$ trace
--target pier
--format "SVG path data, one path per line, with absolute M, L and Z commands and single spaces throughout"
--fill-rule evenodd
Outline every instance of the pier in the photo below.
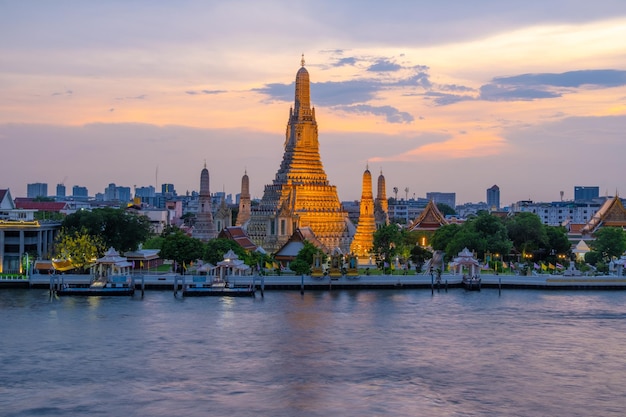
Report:
M 443 290 L 447 288 L 462 288 L 462 275 L 454 274 L 442 274 L 440 282 L 433 282 L 431 275 L 367 275 L 331 277 L 327 276 L 317 277 L 281 274 L 264 276 L 236 276 L 234 285 L 246 286 L 254 284 L 257 288 L 266 291 L 279 290 L 320 291 L 348 289 L 410 289 Z M 481 274 L 481 288 L 511 289 L 576 290 L 626 290 L 626 277 L 609 275 L 601 276 L 570 276 L 543 274 L 532 276 Z M 174 291 L 176 284 L 191 283 L 194 276 L 173 274 L 147 275 L 132 275 L 137 288 L 143 285 L 146 290 L 159 290 Z M 17 280 L 0 279 L 0 287 L 50 288 L 51 279 L 49 275 L 35 274 L 28 278 Z M 65 284 L 88 285 L 92 277 L 88 275 L 67 274 L 62 276 Z

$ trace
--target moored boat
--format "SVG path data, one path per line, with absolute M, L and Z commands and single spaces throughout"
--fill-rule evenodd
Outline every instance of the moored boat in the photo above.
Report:
M 462 281 L 462 283 L 465 289 L 469 291 L 480 291 L 481 289 L 481 278 L 477 276 L 473 276 L 469 277 L 464 275 Z

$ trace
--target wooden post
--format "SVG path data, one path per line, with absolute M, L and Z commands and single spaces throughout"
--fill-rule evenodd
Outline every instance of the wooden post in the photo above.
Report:
M 302 274 L 301 277 L 301 285 L 300 292 L 302 296 L 304 293 L 304 274 Z

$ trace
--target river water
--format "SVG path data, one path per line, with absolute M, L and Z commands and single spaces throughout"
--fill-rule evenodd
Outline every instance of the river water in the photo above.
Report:
M 171 292 L 151 291 L 133 298 L 50 298 L 47 290 L 1 289 L 0 294 L 0 416 L 28 416 L 494 416 L 623 416 L 626 409 L 626 292 L 586 292 L 521 290 L 468 292 L 458 289 L 433 293 L 429 290 L 377 290 L 314 292 L 267 291 L 264 298 L 175 298 Z

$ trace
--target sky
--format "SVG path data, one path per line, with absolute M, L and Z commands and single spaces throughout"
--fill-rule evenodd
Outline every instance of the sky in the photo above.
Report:
M 316 110 L 321 158 L 330 183 L 336 185 L 341 201 L 360 200 L 363 170 L 368 166 L 375 181 L 380 171 L 386 176 L 387 196 L 402 198 L 425 197 L 428 192 L 455 192 L 457 204 L 486 201 L 486 189 L 498 184 L 503 206 L 521 200 L 552 201 L 573 199 L 574 186 L 599 186 L 601 195 L 625 195 L 626 127 L 626 2 L 622 0 L 552 0 L 394 1 L 344 0 L 293 1 L 31 0 L 0 0 L 0 188 L 10 188 L 13 197 L 25 196 L 27 183 L 47 182 L 49 195 L 55 194 L 56 184 L 87 186 L 92 196 L 112 183 L 129 188 L 172 183 L 179 194 L 199 189 L 201 169 L 208 165 L 211 192 L 240 193 L 242 175 L 248 173 L 252 198 L 262 198 L 264 186 L 272 182 L 282 159 L 286 125 L 294 97 L 295 76 L 303 54 L 311 82 L 311 101 Z

